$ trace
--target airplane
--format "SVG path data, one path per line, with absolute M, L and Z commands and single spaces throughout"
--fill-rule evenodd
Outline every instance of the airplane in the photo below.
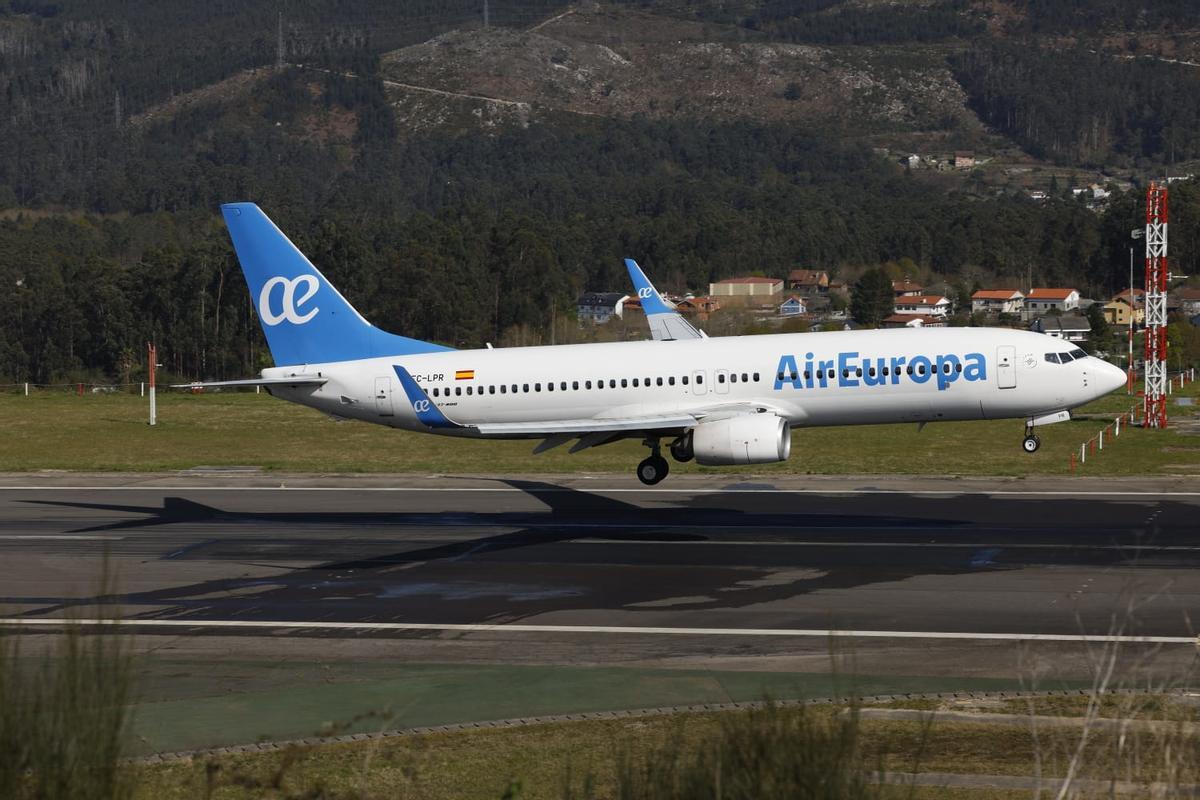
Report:
M 623 439 L 640 439 L 651 453 L 637 465 L 636 476 L 645 485 L 659 484 L 670 472 L 662 444 L 676 461 L 711 466 L 763 464 L 789 459 L 793 428 L 952 420 L 1025 419 L 1024 451 L 1033 453 L 1041 446 L 1035 428 L 1069 419 L 1071 410 L 1125 385 L 1125 372 L 1067 342 L 1040 333 L 1000 328 L 930 328 L 719 337 L 705 337 L 667 306 L 633 260 L 627 263 L 658 339 L 628 342 L 459 350 L 386 332 L 368 323 L 254 203 L 230 203 L 221 208 L 275 364 L 256 379 L 184 384 L 184 388 L 263 386 L 273 395 L 335 416 L 427 433 L 483 439 L 540 439 L 535 454 L 572 442 L 571 453 Z

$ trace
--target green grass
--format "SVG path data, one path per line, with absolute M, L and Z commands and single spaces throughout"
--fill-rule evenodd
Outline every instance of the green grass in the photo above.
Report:
M 647 718 L 552 723 L 505 730 L 474 730 L 297 749 L 290 752 L 233 756 L 143 767 L 138 798 L 180 798 L 201 796 L 200 789 L 213 774 L 220 785 L 214 798 L 246 798 L 262 796 L 256 788 L 282 773 L 277 796 L 469 798 L 500 798 L 513 784 L 522 787 L 518 796 L 527 800 L 562 798 L 567 784 L 578 790 L 590 775 L 596 797 L 619 797 L 623 754 L 663 761 L 686 753 L 707 754 L 721 731 L 736 728 L 751 716 L 746 711 Z M 930 724 L 902 721 L 861 720 L 854 735 L 862 769 L 1026 776 L 1034 774 L 1039 757 L 1043 776 L 1062 776 L 1079 737 L 1078 729 L 1040 730 L 1036 739 L 1026 726 L 993 726 L 935 720 Z M 1186 783 L 1196 779 L 1195 739 L 1184 734 L 1167 738 L 1093 732 L 1084 750 L 1079 777 L 1090 779 L 1116 778 L 1148 781 L 1165 778 L 1164 762 L 1174 760 L 1174 781 Z M 950 798 L 1029 797 L 1022 793 L 925 789 L 914 795 L 897 790 L 882 793 L 884 797 Z M 840 709 L 811 708 L 806 713 L 817 721 L 839 719 Z M 756 744 L 768 752 L 779 737 L 773 735 Z M 801 796 L 767 792 L 764 796 Z
M 135 395 L 76 395 L 46 393 L 0 395 L 0 471 L 72 470 L 81 471 L 169 471 L 201 466 L 256 465 L 268 470 L 302 472 L 517 473 L 629 472 L 646 451 L 638 442 L 626 441 L 569 456 L 566 446 L 535 457 L 531 453 L 534 441 L 482 442 L 415 434 L 357 422 L 334 422 L 317 412 L 263 395 L 164 393 L 159 400 L 159 425 L 147 426 L 148 401 Z M 1019 476 L 1067 473 L 1068 457 L 1108 423 L 1096 417 L 1041 428 L 1042 450 L 1031 456 L 1020 451 L 1021 420 L 933 423 L 918 431 L 916 424 L 802 429 L 795 431 L 792 458 L 786 463 L 739 469 L 672 464 L 675 473 L 782 474 L 933 474 Z M 1196 474 L 1200 469 L 1200 436 L 1183 435 L 1171 428 L 1163 431 L 1127 430 L 1078 472 L 1087 475 Z M 1121 391 L 1079 411 L 1111 417 L 1136 402 Z M 1170 405 L 1173 418 L 1194 417 L 1200 408 Z M 1182 393 L 1196 397 L 1194 383 Z

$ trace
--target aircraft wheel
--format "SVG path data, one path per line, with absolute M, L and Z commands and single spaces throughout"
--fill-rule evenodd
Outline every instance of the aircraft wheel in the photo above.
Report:
M 665 459 L 660 456 L 651 456 L 640 462 L 637 468 L 637 477 L 644 484 L 649 486 L 654 485 L 662 481 L 667 475 L 669 471 L 669 464 Z
M 1031 434 L 1024 438 L 1022 445 L 1024 451 L 1028 453 L 1034 453 L 1040 448 L 1040 439 L 1036 436 Z
M 678 463 L 685 463 L 691 461 L 694 457 L 694 450 L 692 444 L 692 435 L 690 431 L 671 444 L 669 449 L 672 456 Z

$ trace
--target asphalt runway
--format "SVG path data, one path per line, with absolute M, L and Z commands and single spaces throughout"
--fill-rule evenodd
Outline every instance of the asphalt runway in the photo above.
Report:
M 1191 644 L 1200 605 L 1200 495 L 1193 482 L 985 481 L 795 478 L 743 481 L 727 476 L 673 480 L 652 490 L 615 477 L 488 480 L 420 477 L 284 478 L 234 472 L 189 475 L 109 477 L 29 476 L 0 478 L 0 604 L 9 618 L 90 617 L 102 603 L 160 635 L 270 636 L 279 632 L 315 638 L 397 638 L 465 642 L 502 634 L 537 653 L 572 658 L 706 656 L 793 652 L 798 639 L 849 630 L 877 638 L 915 638 L 913 654 L 937 640 L 1014 642 L 1042 636 L 1069 642 L 1097 636 L 1158 637 L 1166 644 Z M 106 555 L 117 577 L 117 591 L 98 594 L 95 583 Z

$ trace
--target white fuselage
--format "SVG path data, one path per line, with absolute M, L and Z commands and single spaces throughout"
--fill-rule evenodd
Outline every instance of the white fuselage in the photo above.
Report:
M 637 417 L 702 410 L 709 414 L 751 406 L 771 410 L 797 427 L 1033 417 L 1080 406 L 1124 384 L 1121 370 L 1092 356 L 1064 364 L 1047 361 L 1046 354 L 1077 350 L 1077 346 L 1043 334 L 999 328 L 952 328 L 837 332 L 454 351 L 268 369 L 263 378 L 319 375 L 328 381 L 319 387 L 271 387 L 274 395 L 338 416 L 426 432 L 398 382 L 394 367 L 403 365 L 446 417 L 462 425 Z M 469 428 L 432 431 L 456 435 L 478 435 Z

